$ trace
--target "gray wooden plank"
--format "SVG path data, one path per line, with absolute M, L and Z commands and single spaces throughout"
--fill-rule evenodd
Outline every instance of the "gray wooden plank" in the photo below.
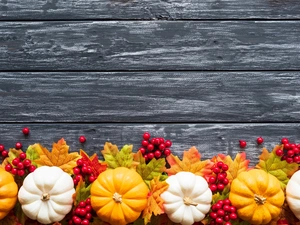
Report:
M 164 1 L 158 0 L 138 0 L 126 1 L 118 0 L 114 1 L 104 0 L 70 0 L 66 1 L 50 0 L 28 0 L 24 1 L 14 0 L 3 0 L 0 4 L 0 20 L 20 20 L 61 19 L 151 19 L 230 19 L 234 18 L 243 19 L 253 18 L 274 19 L 300 19 L 300 6 L 298 0 L 278 1 L 271 1 L 253 0 L 249 1 L 239 0 L 183 0 L 168 0 Z
M 299 72 L 182 72 L 50 72 L 0 72 L 0 91 L 1 113 L 0 122 L 145 122 L 267 122 L 291 122 L 300 121 L 300 109 L 298 88 L 300 84 Z
M 70 151 L 79 151 L 80 148 L 91 154 L 96 152 L 99 156 L 105 142 L 109 141 L 121 147 L 126 144 L 133 144 L 134 153 L 140 146 L 142 138 L 142 134 L 146 131 L 150 132 L 153 137 L 163 137 L 172 141 L 171 151 L 182 158 L 182 151 L 194 146 L 201 152 L 203 158 L 210 158 L 219 153 L 235 156 L 239 152 L 245 151 L 249 159 L 252 159 L 252 165 L 256 163 L 263 146 L 271 150 L 274 146 L 280 142 L 281 138 L 285 137 L 289 138 L 291 142 L 299 142 L 300 130 L 300 123 L 289 124 L 285 123 L 273 124 L 268 123 L 254 124 L 217 124 L 213 123 L 209 124 L 54 124 L 0 124 L 0 143 L 4 144 L 7 149 L 14 146 L 17 141 L 21 141 L 25 150 L 29 144 L 40 143 L 50 150 L 53 142 L 57 142 L 62 136 L 70 147 Z M 27 137 L 24 136 L 21 131 L 24 126 L 30 127 L 32 133 Z M 244 150 L 239 147 L 239 140 L 243 140 L 247 141 L 247 146 Z M 262 145 L 257 145 L 256 140 L 259 135 L 263 137 L 265 141 Z M 79 143 L 78 137 L 83 134 L 87 140 L 84 144 Z
M 89 21 L 85 22 L 4 22 L 0 24 L 1 35 L 0 40 L 0 70 L 125 70 L 267 70 L 299 70 L 300 21 L 192 21 L 111 21 Z

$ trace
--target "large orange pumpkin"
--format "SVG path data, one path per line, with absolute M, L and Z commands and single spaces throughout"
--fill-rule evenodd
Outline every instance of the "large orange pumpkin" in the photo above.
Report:
M 262 170 L 257 169 L 253 169 L 253 170 L 242 172 L 232 182 L 230 191 L 229 198 L 233 205 L 237 210 L 238 216 L 242 219 L 256 225 L 261 224 L 266 224 L 279 215 L 281 211 L 281 208 L 284 202 L 284 194 L 282 190 L 279 182 L 277 178 L 270 174 Z
M 101 173 L 98 177 L 93 183 L 91 189 L 91 204 L 100 219 L 113 225 L 125 225 L 134 221 L 138 218 L 147 205 L 147 198 L 149 190 L 147 186 L 139 174 L 133 170 L 124 167 L 120 167 L 112 170 L 107 170 Z
M 17 200 L 18 187 L 14 180 L 13 176 L 2 168 L 0 168 L 0 220 L 4 218 L 10 211 L 15 205 Z

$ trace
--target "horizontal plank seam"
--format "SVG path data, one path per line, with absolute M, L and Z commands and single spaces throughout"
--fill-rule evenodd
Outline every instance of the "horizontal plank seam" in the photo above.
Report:
M 262 121 L 258 122 L 244 121 L 199 121 L 179 122 L 138 122 L 130 121 L 132 122 L 127 121 L 121 122 L 99 122 L 95 121 L 91 122 L 82 122 L 78 121 L 70 122 L 46 122 L 48 121 L 42 122 L 28 122 L 25 121 L 21 122 L 0 122 L 0 124 L 4 125 L 9 124 L 11 125 L 16 124 L 39 124 L 43 125 L 43 124 L 47 125 L 52 124 L 68 124 L 70 125 L 75 124 L 73 125 L 80 124 L 87 124 L 85 125 L 92 124 L 146 124 L 144 125 L 158 124 L 162 125 L 164 124 L 168 125 L 172 124 L 176 125 L 177 124 L 255 124 L 267 124 L 265 123 L 272 124 L 293 124 L 300 123 L 300 121 Z

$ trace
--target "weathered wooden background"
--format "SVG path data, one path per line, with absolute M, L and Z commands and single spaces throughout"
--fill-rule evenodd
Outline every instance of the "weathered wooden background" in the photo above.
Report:
M 119 145 L 134 144 L 135 151 L 139 147 L 143 132 L 148 131 L 154 136 L 161 136 L 173 141 L 172 151 L 179 155 L 184 150 L 196 145 L 205 159 L 219 153 L 232 154 L 245 150 L 250 158 L 257 160 L 263 145 L 271 149 L 283 136 L 297 142 L 300 136 L 300 97 L 299 93 L 300 49 L 300 0 L 92 0 L 1 0 L 0 5 L 0 124 L 0 142 L 8 148 L 13 147 L 15 142 L 21 141 L 25 147 L 39 141 L 47 148 L 63 136 L 74 152 L 82 148 L 89 152 L 99 152 L 107 140 Z M 247 148 L 240 150 L 238 142 L 241 138 L 248 142 Z M 30 137 L 25 137 L 21 131 L 27 125 L 31 130 Z M 266 140 L 261 147 L 256 144 L 257 136 L 261 136 Z M 85 135 L 88 141 L 83 145 L 78 142 L 79 135 Z

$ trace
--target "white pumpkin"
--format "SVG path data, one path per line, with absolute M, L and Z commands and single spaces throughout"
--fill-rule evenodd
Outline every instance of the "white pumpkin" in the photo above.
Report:
M 178 173 L 167 178 L 166 181 L 169 185 L 167 190 L 161 194 L 161 198 L 163 199 L 164 203 L 164 208 L 166 213 L 171 221 L 185 225 L 190 225 L 194 223 L 202 220 L 209 211 L 211 206 L 212 197 L 212 193 L 208 186 L 207 181 L 202 177 L 194 174 L 190 172 L 178 172 Z
M 300 185 L 300 171 L 298 171 L 294 173 L 290 179 L 286 187 L 286 199 L 290 209 L 299 220 L 300 218 L 300 191 L 299 193 Z
M 47 224 L 56 222 L 61 220 L 69 213 L 72 208 L 73 200 L 72 196 L 75 192 L 73 180 L 72 180 L 71 176 L 58 167 L 53 166 L 53 167 L 44 166 L 37 168 L 34 172 L 29 174 L 24 180 L 23 185 L 20 189 L 18 194 L 18 198 L 21 205 L 22 209 L 26 216 L 43 224 Z

